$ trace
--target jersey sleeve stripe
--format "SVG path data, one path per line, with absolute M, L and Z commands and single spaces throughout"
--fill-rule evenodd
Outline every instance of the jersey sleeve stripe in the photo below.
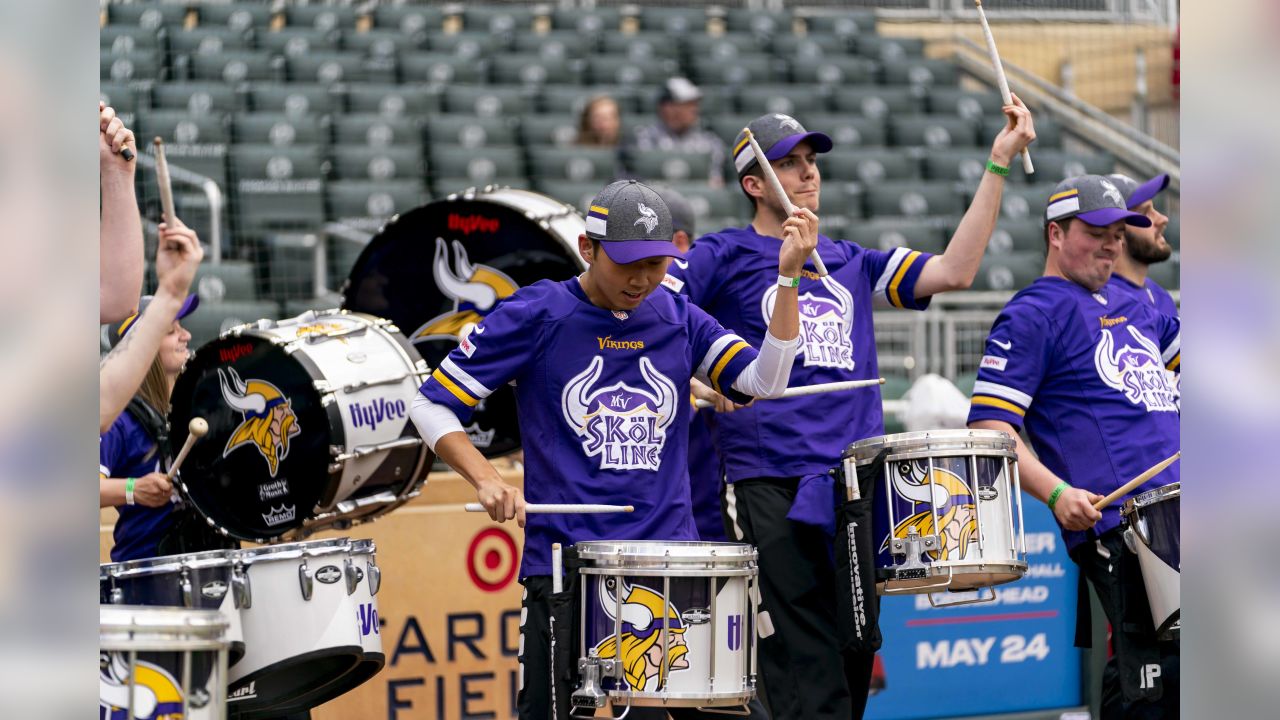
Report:
M 888 292 L 890 301 L 895 307 L 903 308 L 904 306 L 900 298 L 898 289 L 903 279 L 911 266 L 918 258 L 922 254 L 918 251 L 912 251 L 903 261 L 889 286 Z
M 732 359 L 737 354 L 749 346 L 745 341 L 740 340 L 725 352 L 710 373 L 709 378 L 716 390 L 722 392 L 719 381 L 719 376 Z
M 432 374 L 431 378 L 437 382 L 451 393 L 461 402 L 469 407 L 474 407 L 479 403 L 479 399 L 472 396 L 459 386 L 439 369 L 437 369 Z
M 886 297 L 886 293 L 889 282 L 896 272 L 902 261 L 910 251 L 905 248 L 896 248 L 892 252 L 884 270 L 878 278 L 872 294 L 878 299 L 882 297 Z
M 704 357 L 697 370 L 697 375 L 709 377 L 711 368 L 716 360 L 725 349 L 735 342 L 744 342 L 742 338 L 734 334 L 729 333 L 722 336 L 715 340 Z
M 1032 399 L 1030 395 L 1010 387 L 987 381 L 975 381 L 972 393 L 976 395 L 984 395 L 1001 398 L 1014 403 L 1024 408 L 1029 408 L 1032 403 Z
M 1166 369 L 1171 370 L 1169 371 L 1177 370 L 1180 364 L 1180 352 L 1172 358 L 1166 365 Z
M 110 469 L 106 466 L 100 464 L 100 474 L 105 477 L 110 477 Z
M 439 367 L 473 396 L 480 399 L 488 397 L 494 392 L 476 380 L 460 367 L 451 359 L 447 357 L 441 363 Z
M 1025 417 L 1025 410 L 1005 400 L 994 397 L 975 395 L 971 402 L 975 405 L 982 405 L 997 408 L 1011 412 L 1021 417 Z
M 1163 351 L 1162 356 L 1162 362 L 1168 363 L 1180 353 L 1180 331 Z

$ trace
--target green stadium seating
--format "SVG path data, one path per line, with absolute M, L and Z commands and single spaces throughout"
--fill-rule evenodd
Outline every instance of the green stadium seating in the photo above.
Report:
M 640 9 L 640 26 L 643 31 L 651 31 L 674 35 L 705 35 L 707 24 L 707 14 L 705 8 L 695 7 L 682 7 L 643 5 Z
M 1176 255 L 1169 260 L 1151 265 L 1148 270 L 1149 278 L 1168 291 L 1180 289 L 1180 265 Z
M 130 25 L 153 31 L 163 27 L 180 26 L 187 12 L 186 7 L 178 4 L 138 3 L 125 4 L 121 3 L 108 3 L 106 7 L 109 25 Z
M 718 59 L 725 62 L 731 62 L 742 56 L 753 56 L 766 54 L 766 49 L 764 43 L 754 35 L 746 34 L 728 34 L 717 37 L 701 36 L 693 36 L 686 38 L 685 46 L 690 57 Z
M 854 51 L 859 55 L 892 64 L 910 60 L 923 58 L 925 42 L 922 38 L 891 37 L 870 33 L 858 34 L 853 39 Z
M 1001 214 L 1001 220 L 1033 220 L 1042 223 L 1048 199 L 1057 181 L 1050 183 L 1042 183 L 1034 185 L 1007 184 L 1002 195 Z
M 136 50 L 132 52 L 118 54 L 104 49 L 100 54 L 100 79 L 120 83 L 134 81 L 144 81 L 162 77 L 162 66 L 158 51 L 154 50 Z
M 536 94 L 534 88 L 476 85 L 450 85 L 443 90 L 443 108 L 445 112 L 477 115 L 483 117 L 517 117 L 534 107 Z
M 193 291 L 199 294 L 202 302 L 241 301 L 250 301 L 258 299 L 258 295 L 254 272 L 254 266 L 251 262 L 240 260 L 223 260 L 219 265 L 204 261 L 198 268 L 192 285 Z
M 336 31 L 315 29 L 310 27 L 285 27 L 273 31 L 261 32 L 256 35 L 257 46 L 261 49 L 269 50 L 274 53 L 293 57 L 305 55 L 312 52 L 336 52 L 340 45 L 340 35 Z
M 340 308 L 343 302 L 343 297 L 339 294 L 332 292 L 319 297 L 308 297 L 287 299 L 282 303 L 283 311 L 283 317 L 289 318 L 298 316 L 308 311 L 319 311 Z
M 278 146 L 254 144 L 240 144 L 232 147 L 231 163 L 234 177 L 239 180 L 251 179 L 266 180 L 286 180 L 319 178 L 325 174 L 325 161 L 321 147 L 317 145 Z
M 135 128 L 137 137 L 150 139 L 159 136 L 164 140 L 167 146 L 182 144 L 186 145 L 224 143 L 229 142 L 231 137 L 226 117 L 220 114 L 199 115 L 180 110 L 152 110 L 139 116 Z
M 904 146 L 927 147 L 931 150 L 955 147 L 971 147 L 976 145 L 976 130 L 973 122 L 964 118 L 951 115 L 911 115 L 891 117 L 888 124 L 890 137 L 895 145 Z
M 342 180 L 416 180 L 421 181 L 425 176 L 426 170 L 420 145 L 391 145 L 377 146 L 349 145 L 340 143 L 332 148 L 331 153 L 334 175 Z
M 509 48 L 509 41 L 500 36 L 490 34 L 486 32 L 461 32 L 453 34 L 432 33 L 427 36 L 428 46 L 432 52 L 462 58 L 474 58 L 500 55 Z
M 153 108 L 162 109 L 182 109 L 194 114 L 227 113 L 242 109 L 243 105 L 241 97 L 231 85 L 220 82 L 181 82 L 179 83 L 157 83 L 151 90 Z
M 581 62 L 567 57 L 549 57 L 543 54 L 531 53 L 508 53 L 493 58 L 491 65 L 493 81 L 497 83 L 510 84 L 537 85 L 549 83 L 577 83 L 581 78 Z
M 363 53 L 372 57 L 395 57 L 402 53 L 424 52 L 427 48 L 427 38 L 424 32 L 405 33 L 395 29 L 371 29 L 366 31 L 346 31 L 342 33 L 341 45 L 344 49 Z
M 1032 219 L 1014 220 L 1000 219 L 988 243 L 988 252 L 994 254 L 1026 253 L 1045 252 L 1045 246 L 1043 225 L 1040 221 Z
M 402 54 L 399 61 L 401 77 L 405 83 L 427 83 L 440 84 L 481 82 L 487 77 L 487 63 L 476 59 L 458 55 L 434 52 Z
M 823 132 L 831 137 L 837 149 L 846 149 L 860 147 L 881 147 L 887 144 L 887 133 L 885 123 L 881 118 L 864 117 L 855 115 L 807 113 L 797 118 L 810 131 Z M 821 156 L 818 163 L 822 166 Z
M 493 183 L 498 178 L 524 177 L 526 173 L 521 152 L 514 147 L 486 146 L 467 148 L 444 146 L 433 144 L 430 149 L 429 158 L 429 167 L 434 177 L 466 178 L 471 185 L 481 185 Z
M 616 84 L 621 85 L 655 85 L 669 78 L 680 74 L 679 65 L 673 58 L 659 56 L 642 59 L 636 59 L 623 55 L 599 55 L 588 61 L 585 81 L 593 84 L 602 85 Z
M 165 35 L 132 25 L 108 25 L 100 29 L 100 50 L 112 52 L 117 55 L 130 53 L 138 51 L 148 51 L 157 52 L 161 50 L 161 39 Z
M 273 56 L 269 51 L 234 51 L 214 54 L 199 53 L 190 58 L 190 78 L 199 81 L 219 81 L 234 84 L 251 81 L 284 81 L 284 58 Z
M 254 322 L 260 319 L 281 319 L 280 305 L 274 301 L 264 300 L 242 301 L 202 302 L 195 312 L 183 319 L 182 325 L 193 335 L 189 345 L 198 350 L 203 345 L 219 337 L 222 333 L 238 325 Z
M 810 114 L 824 112 L 827 108 L 827 94 L 811 86 L 781 85 L 751 85 L 740 89 L 737 96 L 738 110 L 745 114 L 783 113 L 797 117 L 804 117 Z
M 1044 264 L 1044 254 L 1040 252 L 1017 252 L 1009 254 L 985 254 L 972 286 L 973 290 L 1009 291 L 1025 287 L 1043 274 Z
M 401 5 L 378 4 L 374 9 L 374 24 L 377 29 L 395 30 L 408 35 L 420 33 L 439 33 L 444 15 L 442 6 L 421 4 Z
M 390 84 L 360 84 L 349 87 L 346 92 L 348 108 L 353 113 L 375 113 L 390 117 L 402 117 L 421 118 L 439 112 L 441 103 L 439 89 L 423 85 L 407 84 L 402 85 Z
M 372 232 L 393 215 L 410 210 L 425 203 L 428 198 L 425 185 L 420 179 L 387 181 L 337 180 L 327 183 L 326 193 L 331 212 L 335 220 Z
M 750 11 L 744 10 L 739 10 L 728 12 L 725 19 L 728 31 L 738 33 L 749 33 L 766 38 L 781 36 L 792 31 L 792 18 L 790 12 L 784 12 L 754 9 Z
M 830 152 L 820 155 L 818 162 L 824 178 L 836 180 L 857 181 L 870 184 L 886 181 L 911 180 L 921 177 L 920 162 L 915 158 L 907 156 L 900 150 L 869 149 L 837 147 Z
M 867 192 L 867 206 L 872 216 L 891 216 L 920 217 L 932 215 L 961 215 L 965 209 L 963 197 L 955 191 L 951 183 L 912 182 L 894 181 L 868 184 Z
M 1047 117 L 1042 113 L 1034 118 L 1034 124 L 1037 138 L 1031 146 L 1032 156 L 1034 161 L 1036 150 L 1042 148 L 1058 149 L 1062 147 L 1063 131 L 1061 124 L 1051 118 Z M 1006 123 L 1003 118 L 988 118 L 983 124 L 980 132 L 984 143 L 991 143 Z
M 310 28 L 321 31 L 330 31 L 340 29 L 353 29 L 356 24 L 357 15 L 355 8 L 351 6 L 323 5 L 314 5 L 292 6 L 286 8 L 286 19 L 289 27 Z
M 196 5 L 199 15 L 199 24 L 203 26 L 222 26 L 241 31 L 257 28 L 266 28 L 269 24 L 273 13 L 270 4 L 258 2 L 231 2 L 227 3 L 208 3 Z
M 138 108 L 144 104 L 144 92 L 126 83 L 103 81 L 100 85 L 99 99 L 118 112 L 136 112 Z
M 815 80 L 823 85 L 835 87 L 849 85 L 875 83 L 880 67 L 873 61 L 858 57 L 830 56 L 815 60 L 794 57 L 791 62 L 791 77 L 794 83 L 811 83 Z
M 573 8 L 554 8 L 551 14 L 552 29 L 571 30 L 587 36 L 606 35 L 612 40 L 617 38 L 621 19 L 621 13 L 618 7 L 596 7 L 586 8 L 577 7 Z
M 903 87 L 887 87 L 875 85 L 852 85 L 832 87 L 832 106 L 835 111 L 858 113 L 868 117 L 882 117 L 904 113 L 918 113 L 923 111 L 923 99 L 909 88 Z
M 809 15 L 804 18 L 804 25 L 808 34 L 817 35 L 833 35 L 845 37 L 851 37 L 860 36 L 874 32 L 876 27 L 875 11 L 871 10 L 853 10 L 837 14 Z
M 943 180 L 961 182 L 975 189 L 986 171 L 986 164 L 989 154 L 980 149 L 931 149 L 923 158 L 924 177 L 929 180 Z
M 593 56 L 598 52 L 598 42 L 594 36 L 585 36 L 573 31 L 558 30 L 543 34 L 527 33 L 517 33 L 513 39 L 512 50 L 518 53 L 536 54 L 544 58 L 581 58 Z
M 296 83 L 283 84 L 271 83 L 256 83 L 250 85 L 247 90 L 249 109 L 256 112 L 270 112 L 281 113 L 292 116 L 313 116 L 328 115 L 339 111 L 342 107 L 342 97 L 327 85 Z
M 343 145 L 396 146 L 421 146 L 423 142 L 423 130 L 418 119 L 400 118 L 391 118 L 375 114 L 349 114 L 333 117 L 333 130 L 335 142 Z
M 576 182 L 595 182 L 602 187 L 618 175 L 618 155 L 613 149 L 580 147 L 533 147 L 529 148 L 529 175 L 536 179 L 570 180 Z
M 702 181 L 709 177 L 712 160 L 710 154 L 699 154 L 681 151 L 646 151 L 627 155 L 627 166 L 632 174 L 643 181 L 680 182 L 693 182 Z
M 394 60 L 385 58 L 370 58 L 358 52 L 342 51 L 313 51 L 302 55 L 290 56 L 287 63 L 290 80 L 294 82 L 314 82 L 329 85 L 340 83 L 361 83 L 366 82 L 383 83 L 396 82 L 397 76 Z
M 235 117 L 232 124 L 236 143 L 242 144 L 266 144 L 278 146 L 309 145 L 328 143 L 327 117 L 323 125 L 319 117 L 308 115 L 289 115 L 278 113 L 244 113 Z
M 690 67 L 694 82 L 706 85 L 723 85 L 738 86 L 774 82 L 785 79 L 784 64 L 766 54 L 751 56 L 739 56 L 729 63 L 713 58 L 691 58 Z
M 572 205 L 585 215 L 588 210 L 591 200 L 604 188 L 604 183 L 592 181 L 585 182 L 539 178 L 534 181 L 533 186 L 537 191 L 565 203 Z
M 974 91 L 956 87 L 934 87 L 929 90 L 927 98 L 928 112 L 936 114 L 953 114 L 974 121 L 990 118 L 1003 117 L 1002 112 L 1003 103 L 998 92 L 986 91 Z
M 509 34 L 527 31 L 532 27 L 535 14 L 532 7 L 510 4 L 498 5 L 468 4 L 463 8 L 462 15 L 463 28 L 465 32 L 471 32 L 495 34 Z
M 578 133 L 577 116 L 569 114 L 561 115 L 525 115 L 520 122 L 520 132 L 521 142 L 528 147 L 547 146 L 566 147 L 576 143 Z
M 633 85 L 557 85 L 549 84 L 540 88 L 536 112 L 554 114 L 579 113 L 589 99 L 598 95 L 606 95 L 613 98 L 618 104 L 622 113 L 652 113 L 655 106 L 649 100 L 650 94 Z
M 903 58 L 884 64 L 884 79 L 888 85 L 905 85 L 921 87 L 952 86 L 958 82 L 958 68 L 948 60 L 919 58 L 915 59 Z
M 1111 174 L 1115 169 L 1115 158 L 1107 152 L 1095 152 L 1091 154 L 1071 153 L 1046 147 L 1040 148 L 1038 139 L 1031 147 L 1032 158 L 1036 172 L 1028 177 L 1023 170 L 1021 160 L 1015 160 L 1010 177 L 1036 183 L 1053 182 L 1083 174 Z M 1040 121 L 1036 118 L 1035 123 L 1039 132 Z
M 516 118 L 505 115 L 481 117 L 467 114 L 443 114 L 429 117 L 426 124 L 426 131 L 430 143 L 472 147 L 491 145 L 507 146 L 517 144 Z M 532 120 L 534 116 L 525 116 L 524 121 Z
M 781 57 L 805 58 L 816 60 L 844 55 L 849 51 L 848 45 L 843 38 L 833 35 L 806 35 L 802 36 L 787 34 L 780 34 L 772 39 L 771 49 L 774 54 Z

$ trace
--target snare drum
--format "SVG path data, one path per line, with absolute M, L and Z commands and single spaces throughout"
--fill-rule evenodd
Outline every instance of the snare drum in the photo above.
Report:
M 543 279 L 565 280 L 586 269 L 577 251 L 577 237 L 584 232 L 584 220 L 573 207 L 538 193 L 515 189 L 486 187 L 448 196 L 393 218 L 367 245 L 353 267 L 343 290 L 345 308 L 389 319 L 406 332 L 411 343 L 433 368 L 503 299 L 519 288 Z M 488 458 L 506 454 L 521 447 L 513 391 L 504 385 L 479 404 L 466 430 L 474 446 Z
M 581 570 L 579 671 L 581 683 L 571 700 L 577 714 L 602 706 L 607 696 L 617 705 L 726 708 L 746 706 L 755 695 L 755 632 L 757 553 L 749 544 L 645 541 L 593 541 L 574 546 L 584 564 Z
M 219 611 L 103 604 L 100 608 L 100 692 L 99 719 L 104 720 L 133 720 L 137 718 L 181 718 L 185 720 L 223 720 L 226 712 L 227 666 L 226 620 Z
M 261 543 L 297 529 L 299 536 L 324 528 L 373 520 L 417 495 L 434 458 L 407 417 L 412 401 L 428 371 L 420 356 L 389 321 L 337 310 L 314 312 L 278 322 L 266 320 L 234 328 L 198 350 L 176 382 L 171 415 L 175 445 L 185 441 L 189 419 L 199 416 L 208 421 L 209 433 L 194 445 L 182 468 L 177 485 L 183 496 L 222 533 Z
M 229 645 L 229 663 L 234 666 L 245 653 L 237 596 L 243 596 L 244 574 L 234 572 L 231 551 L 211 551 L 181 555 L 165 556 L 125 562 L 100 565 L 100 596 L 103 603 L 220 610 L 228 624 L 225 637 Z
M 1177 639 L 1180 634 L 1180 482 L 1169 484 L 1129 499 L 1122 505 L 1121 514 L 1128 526 L 1124 533 L 1126 545 L 1138 558 L 1156 632 L 1160 639 Z
M 231 671 L 229 703 L 238 714 L 282 707 L 292 708 L 305 697 L 317 698 L 319 693 L 356 668 L 365 659 L 354 596 L 355 578 L 348 539 L 328 539 L 233 551 L 238 571 L 243 571 L 247 579 L 246 601 L 240 612 L 247 653 Z
M 846 482 L 857 477 L 857 469 L 882 459 L 883 473 L 874 498 L 873 536 L 877 547 L 877 587 L 881 594 L 976 590 L 1021 579 L 1027 569 L 1016 445 L 1006 433 L 988 430 L 940 430 L 896 434 L 865 439 L 849 445 L 843 454 L 843 472 Z M 977 599 L 994 600 L 994 591 Z

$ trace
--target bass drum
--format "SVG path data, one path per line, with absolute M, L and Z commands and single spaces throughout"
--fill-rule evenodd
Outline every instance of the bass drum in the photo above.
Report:
M 565 280 L 586 269 L 577 252 L 577 237 L 585 231 L 584 220 L 572 206 L 531 191 L 487 187 L 454 194 L 393 218 L 369 243 L 358 258 L 343 289 L 343 308 L 389 319 L 402 330 L 430 367 L 436 367 L 470 329 L 517 289 L 543 279 Z M 479 403 L 466 430 L 473 444 L 487 457 L 497 457 L 520 448 L 514 393 L 504 386 Z

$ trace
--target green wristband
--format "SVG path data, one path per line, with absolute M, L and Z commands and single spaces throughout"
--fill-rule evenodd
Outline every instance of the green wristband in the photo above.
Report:
M 1048 507 L 1053 510 L 1058 499 L 1065 490 L 1071 487 L 1068 482 L 1062 481 L 1055 488 L 1050 495 L 1047 502 Z
M 999 165 L 992 160 L 988 160 L 986 167 L 986 170 L 996 175 L 1003 177 L 1009 176 L 1010 172 L 1010 168 Z

